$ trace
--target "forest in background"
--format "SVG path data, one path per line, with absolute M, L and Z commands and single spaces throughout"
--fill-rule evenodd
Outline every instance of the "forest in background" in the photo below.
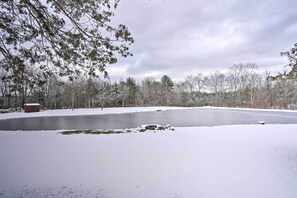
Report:
M 235 107 L 264 108 L 297 109 L 297 97 L 296 80 L 285 76 L 278 78 L 272 77 L 269 72 L 259 73 L 257 65 L 249 63 L 247 64 L 236 64 L 231 67 L 224 73 L 219 70 L 214 71 L 208 75 L 197 74 L 186 77 L 183 81 L 175 82 L 168 75 L 164 75 L 161 79 L 156 79 L 149 77 L 137 82 L 134 78 L 130 77 L 119 82 L 113 82 L 108 79 L 104 79 L 93 77 L 86 77 L 80 76 L 71 80 L 64 80 L 56 76 L 52 76 L 49 78 L 42 78 L 42 72 L 32 68 L 25 70 L 23 77 L 17 81 L 4 77 L 9 76 L 4 70 L 0 71 L 0 101 L 1 109 L 21 109 L 25 103 L 39 102 L 44 109 L 79 108 L 114 107 L 135 106 L 210 106 Z

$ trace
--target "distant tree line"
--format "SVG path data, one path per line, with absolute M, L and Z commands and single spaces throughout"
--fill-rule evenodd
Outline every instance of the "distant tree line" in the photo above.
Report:
M 256 64 L 247 63 L 249 64 L 236 64 L 229 68 L 227 73 L 217 70 L 206 76 L 200 74 L 187 76 L 183 81 L 177 82 L 173 82 L 169 76 L 165 75 L 160 79 L 156 79 L 148 77 L 139 82 L 130 77 L 119 82 L 112 82 L 106 79 L 102 79 L 93 77 L 78 77 L 72 80 L 63 80 L 53 76 L 42 80 L 42 73 L 37 70 L 25 70 L 22 79 L 15 81 L 8 78 L 5 70 L 0 71 L 0 102 L 1 108 L 16 108 L 21 107 L 27 102 L 38 102 L 45 108 L 49 109 L 72 108 L 116 107 L 129 106 L 157 106 L 161 105 L 170 106 L 203 106 L 207 105 L 212 106 L 239 107 L 264 108 L 296 108 L 297 100 L 297 92 L 296 79 L 282 75 L 278 77 L 272 77 L 268 71 L 263 74 L 258 73 Z

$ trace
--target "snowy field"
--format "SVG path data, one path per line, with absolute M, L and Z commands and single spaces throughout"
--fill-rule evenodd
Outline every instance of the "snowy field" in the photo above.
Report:
M 66 197 L 147 198 L 155 197 L 166 198 L 190 197 L 217 198 L 227 198 L 231 197 L 246 198 L 297 198 L 297 125 L 256 125 L 234 126 L 200 127 L 176 128 L 175 131 L 100 135 L 63 135 L 56 131 L 9 132 L 5 131 L 0 132 L 0 198 Z M 121 110 L 113 110 L 119 113 Z

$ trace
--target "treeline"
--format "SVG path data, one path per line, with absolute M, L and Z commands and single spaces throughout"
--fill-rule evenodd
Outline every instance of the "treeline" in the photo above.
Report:
M 49 109 L 72 108 L 116 107 L 123 106 L 157 106 L 161 105 L 172 106 L 215 106 L 238 107 L 265 108 L 296 108 L 297 100 L 297 91 L 296 80 L 284 77 L 278 78 L 272 77 L 268 71 L 261 75 L 257 70 L 257 65 L 249 63 L 247 64 L 236 64 L 231 67 L 224 73 L 219 70 L 214 71 L 210 74 L 205 76 L 201 74 L 191 75 L 182 81 L 178 82 L 173 82 L 169 76 L 165 75 L 160 79 L 156 79 L 148 77 L 139 82 L 131 77 L 119 82 L 112 82 L 106 79 L 77 77 L 71 80 L 62 80 L 57 77 L 43 78 L 42 73 L 33 69 L 25 71 L 21 78 L 12 82 L 5 71 L 0 71 L 0 102 L 1 108 L 19 108 L 28 102 L 38 102 L 45 108 Z

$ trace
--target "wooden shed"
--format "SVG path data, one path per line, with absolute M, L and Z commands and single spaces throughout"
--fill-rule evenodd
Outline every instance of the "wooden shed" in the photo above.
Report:
M 39 112 L 40 110 L 40 104 L 38 103 L 27 103 L 25 104 L 24 105 L 24 112 L 28 113 L 29 112 Z

